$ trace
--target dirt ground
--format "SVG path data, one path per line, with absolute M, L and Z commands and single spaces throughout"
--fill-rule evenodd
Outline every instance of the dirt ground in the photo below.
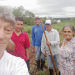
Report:
M 30 69 L 31 67 L 30 71 L 30 75 L 35 75 L 37 71 L 36 64 L 35 53 L 32 52 L 32 45 L 30 48 Z M 62 35 L 63 37 L 62 31 L 60 31 L 59 34 L 61 37 L 61 38 L 60 42 L 64 41 L 63 40 Z M 45 68 L 47 73 L 48 73 L 48 68 L 45 64 L 44 68 Z M 60 43 L 60 46 L 61 46 L 62 43 Z M 47 74 L 47 75 L 48 75 L 49 74 Z
M 32 46 L 30 49 L 30 69 L 31 67 L 30 71 L 30 75 L 35 75 L 38 71 L 37 72 L 36 62 L 35 53 L 32 52 Z M 48 67 L 45 65 L 44 67 L 46 71 L 48 71 Z

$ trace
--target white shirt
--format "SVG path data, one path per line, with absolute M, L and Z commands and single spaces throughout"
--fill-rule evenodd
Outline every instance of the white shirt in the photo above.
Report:
M 48 41 L 52 42 L 51 43 L 51 44 L 50 48 L 53 55 L 58 54 L 59 54 L 58 50 L 59 52 L 59 43 L 60 45 L 59 35 L 58 31 L 54 29 L 50 29 L 52 30 L 49 32 L 45 31 Z M 47 45 L 46 44 L 46 40 L 43 32 L 43 35 L 41 43 L 41 50 L 44 54 L 46 51 L 47 55 L 50 55 L 49 49 Z
M 24 60 L 18 57 L 16 57 L 10 54 L 5 51 L 4 50 L 4 55 L 3 56 L 0 60 L 0 75 L 29 75 L 28 71 L 27 66 Z

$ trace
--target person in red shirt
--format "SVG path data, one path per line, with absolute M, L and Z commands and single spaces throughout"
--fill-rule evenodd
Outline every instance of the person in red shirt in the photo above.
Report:
M 24 22 L 23 18 L 21 17 L 16 17 L 16 23 L 13 34 L 12 35 L 11 39 L 15 44 L 15 51 L 13 52 L 8 52 L 11 54 L 15 56 L 20 57 L 25 60 L 27 64 L 28 70 L 30 69 L 29 64 L 29 49 L 30 45 L 29 38 L 26 32 L 22 31 L 23 26 Z

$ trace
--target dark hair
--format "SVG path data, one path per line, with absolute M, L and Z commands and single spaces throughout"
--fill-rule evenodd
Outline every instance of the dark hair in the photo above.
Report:
M 36 21 L 36 19 L 40 19 L 39 15 L 38 17 L 37 15 L 35 18 Z
M 62 30 L 64 31 L 64 28 L 67 27 L 69 27 L 73 32 L 75 30 L 74 27 L 75 26 L 69 25 L 65 25 Z
M 64 31 L 64 28 L 68 27 L 74 32 L 75 31 L 74 26 L 67 24 L 69 25 L 65 25 L 62 30 Z M 73 36 L 74 36 L 74 35 L 73 34 Z
M 23 21 L 24 24 L 24 19 L 21 17 L 16 17 L 15 20 L 18 21 L 16 20 Z

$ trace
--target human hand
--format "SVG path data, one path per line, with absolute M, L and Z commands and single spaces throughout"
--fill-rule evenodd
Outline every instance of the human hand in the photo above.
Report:
M 35 53 L 35 46 L 32 47 L 32 52 Z
M 47 56 L 46 52 L 42 54 L 45 56 L 46 57 Z
M 48 41 L 46 42 L 47 46 L 50 46 L 52 44 Z

